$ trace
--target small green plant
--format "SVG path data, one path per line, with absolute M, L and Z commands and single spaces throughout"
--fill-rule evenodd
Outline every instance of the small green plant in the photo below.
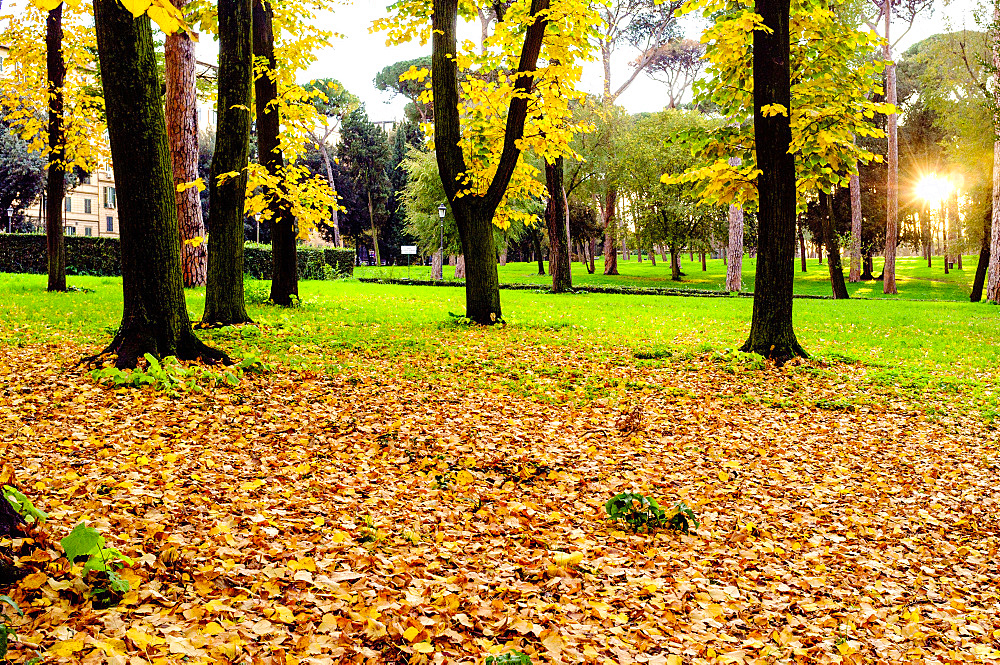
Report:
M 16 512 L 23 517 L 30 523 L 34 522 L 40 524 L 45 522 L 48 517 L 46 513 L 34 507 L 31 501 L 22 493 L 15 488 L 9 485 L 3 485 L 0 489 L 0 491 Z
M 89 594 L 105 605 L 110 605 L 115 599 L 131 589 L 130 584 L 118 574 L 118 570 L 127 565 L 131 565 L 134 561 L 115 548 L 106 546 L 104 538 L 96 529 L 80 522 L 70 534 L 61 540 L 61 545 L 68 561 L 73 562 L 80 558 L 87 557 L 83 569 L 85 575 L 89 570 L 102 575 L 107 582 L 106 586 L 96 586 Z
M 127 387 L 140 388 L 144 386 L 173 395 L 183 392 L 201 392 L 206 388 L 212 388 L 219 385 L 237 386 L 244 372 L 260 374 L 270 370 L 271 366 L 263 362 L 259 355 L 259 351 L 255 348 L 247 354 L 240 363 L 217 372 L 209 368 L 197 365 L 185 366 L 175 356 L 169 356 L 160 361 L 147 352 L 144 356 L 147 363 L 145 367 L 124 371 L 114 367 L 106 367 L 93 370 L 90 375 L 94 381 L 100 384 L 113 387 Z
M 23 613 L 13 599 L 5 595 L 0 595 L 0 659 L 5 659 L 8 651 L 8 643 L 10 638 L 16 635 L 16 630 L 11 626 L 7 622 L 5 605 L 10 608 L 19 616 L 23 616 Z
M 648 530 L 656 527 L 665 526 L 673 530 L 682 532 L 686 534 L 692 532 L 692 524 L 696 529 L 700 525 L 692 509 L 683 502 L 679 502 L 669 510 L 664 510 L 653 497 L 649 497 L 637 492 L 623 492 L 611 498 L 604 507 L 611 520 L 625 522 L 633 531 Z
M 244 300 L 246 305 L 263 305 L 271 303 L 269 287 L 268 283 L 245 278 L 243 283 L 244 291 Z
M 528 655 L 518 650 L 513 650 L 497 656 L 487 656 L 485 660 L 485 665 L 532 665 L 532 661 Z

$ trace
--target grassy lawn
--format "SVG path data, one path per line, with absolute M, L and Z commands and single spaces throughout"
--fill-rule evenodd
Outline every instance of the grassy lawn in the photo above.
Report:
M 658 260 L 655 268 L 648 260 L 638 263 L 634 257 L 629 261 L 618 260 L 619 276 L 604 276 L 602 261 L 598 261 L 594 275 L 588 274 L 584 265 L 577 262 L 572 267 L 574 285 L 661 287 L 724 290 L 726 269 L 721 259 L 707 259 L 707 271 L 702 271 L 700 261 L 690 262 L 686 253 L 682 258 L 682 270 L 685 274 L 680 283 L 671 281 L 669 263 Z M 908 299 L 968 301 L 978 256 L 965 256 L 963 260 L 964 269 L 952 271 L 944 276 L 941 257 L 934 257 L 932 268 L 928 268 L 921 257 L 901 257 L 897 259 L 897 281 L 898 297 Z M 796 294 L 831 295 L 827 265 L 818 265 L 816 259 L 808 259 L 806 273 L 801 272 L 800 263 L 796 261 L 796 281 L 795 290 Z M 537 275 L 537 263 L 509 263 L 499 268 L 500 283 L 527 283 L 551 285 L 551 277 Z M 380 268 L 364 267 L 356 268 L 356 276 L 430 279 L 430 266 L 398 266 Z M 847 285 L 851 296 L 893 298 L 883 294 L 881 282 L 863 282 Z M 752 290 L 756 260 L 745 256 L 743 266 L 743 282 L 746 290 Z M 873 273 L 878 276 L 882 269 L 882 258 L 876 258 Z M 453 279 L 454 267 L 445 266 L 445 279 Z
M 752 300 L 502 291 L 506 327 L 465 326 L 448 314 L 464 312 L 463 289 L 366 284 L 351 280 L 301 283 L 302 307 L 287 310 L 253 304 L 254 325 L 198 331 L 204 339 L 238 357 L 256 348 L 273 369 L 197 393 L 105 388 L 73 363 L 110 340 L 121 313 L 121 280 L 72 276 L 70 284 L 93 291 L 47 295 L 44 276 L 0 276 L 0 477 L 12 477 L 51 518 L 38 537 L 45 547 L 17 562 L 31 574 L 1 591 L 25 609 L 10 656 L 15 663 L 43 654 L 47 662 L 482 663 L 487 655 L 520 650 L 540 663 L 649 663 L 657 665 L 771 662 L 997 662 L 1000 658 L 1000 576 L 995 565 L 1000 457 L 996 437 L 1000 308 L 963 302 L 797 300 L 794 327 L 812 357 L 777 367 L 733 350 L 747 335 Z M 62 558 L 58 540 L 85 519 L 136 562 L 121 572 L 132 588 L 111 609 L 94 609 L 85 592 L 96 581 Z M 689 535 L 658 525 L 636 533 L 606 518 L 605 501 L 625 490 L 655 497 L 667 509 L 682 501 L 699 517 Z M 204 308 L 204 289 L 185 294 L 194 320 Z

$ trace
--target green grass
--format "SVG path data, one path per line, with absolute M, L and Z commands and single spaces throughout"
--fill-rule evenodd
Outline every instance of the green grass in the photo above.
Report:
M 595 274 L 589 275 L 582 263 L 573 263 L 573 284 L 580 286 L 624 286 L 724 290 L 726 269 L 721 259 L 708 259 L 706 271 L 702 271 L 697 255 L 693 264 L 685 253 L 682 258 L 682 271 L 686 274 L 679 283 L 671 280 L 668 262 L 658 260 L 655 268 L 646 258 L 640 265 L 634 257 L 629 261 L 618 261 L 619 276 L 604 276 L 602 262 L 598 261 Z M 978 256 L 967 256 L 963 258 L 964 269 L 944 274 L 942 257 L 934 257 L 933 267 L 929 268 L 921 257 L 901 257 L 897 259 L 897 280 L 898 298 L 910 299 L 968 301 Z M 795 293 L 806 295 L 831 295 L 827 265 L 817 263 L 817 259 L 807 259 L 807 273 L 802 273 L 799 261 L 795 262 Z M 551 277 L 537 275 L 537 263 L 510 263 L 499 267 L 500 283 L 523 283 L 551 285 Z M 368 277 L 430 279 L 430 266 L 398 266 L 380 268 L 356 267 L 356 277 Z M 882 282 L 848 283 L 848 290 L 852 297 L 895 298 L 882 294 Z M 752 291 L 757 259 L 745 257 L 743 264 L 743 289 Z M 882 258 L 876 258 L 873 273 L 879 275 L 882 269 Z M 445 279 L 454 279 L 454 267 L 445 266 Z

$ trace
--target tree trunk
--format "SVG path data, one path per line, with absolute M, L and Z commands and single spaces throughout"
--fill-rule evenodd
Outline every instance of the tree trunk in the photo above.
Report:
M 994 155 L 992 181 L 992 195 L 991 218 L 990 250 L 986 296 L 988 301 L 1000 305 L 1000 139 L 994 142 Z M 1000 67 L 1000 45 L 994 45 L 993 62 L 995 68 Z M 1000 22 L 1000 3 L 996 9 L 995 20 Z M 1000 69 L 996 69 L 996 76 L 1000 81 Z M 1000 118 L 995 118 L 995 122 Z
M 791 138 L 790 120 L 787 114 L 779 113 L 765 116 L 760 109 L 767 105 L 778 104 L 790 110 L 789 0 L 756 0 L 756 10 L 770 32 L 755 29 L 753 36 L 754 122 L 757 166 L 761 171 L 756 182 L 759 195 L 758 232 L 758 253 L 751 327 L 748 339 L 742 347 L 743 352 L 754 352 L 779 362 L 805 353 L 797 341 L 792 325 L 796 204 L 795 164 L 793 155 L 789 153 Z
M 329 152 L 325 143 L 322 143 L 319 147 L 323 160 L 329 185 L 332 191 L 336 194 L 336 188 L 332 168 L 332 161 L 329 156 Z M 335 239 L 335 245 L 340 248 L 343 248 L 343 242 L 339 227 L 339 212 L 335 207 L 332 212 L 332 217 Z
M 729 239 L 727 255 L 727 267 L 726 288 L 727 292 L 739 292 L 742 287 L 742 273 L 744 218 L 742 207 L 729 205 Z
M 615 209 L 617 201 L 617 188 L 612 186 L 607 189 L 604 210 L 604 216 L 605 236 L 603 249 L 604 267 L 604 275 L 618 275 L 617 262 L 617 246 L 615 234 Z
M 896 250 L 898 242 L 898 167 L 897 114 L 892 112 L 888 115 L 887 204 L 887 231 L 886 235 L 883 293 L 888 294 L 896 294 L 895 266 Z M 885 41 L 883 47 L 883 57 L 888 63 L 886 67 L 886 103 L 895 105 L 897 101 L 896 86 L 896 65 L 891 60 L 891 50 L 889 32 L 891 11 L 889 0 L 885 0 Z
M 374 217 L 374 212 L 371 194 L 370 190 L 367 194 L 368 202 L 368 208 L 372 232 L 373 243 L 375 259 L 375 264 L 378 268 L 381 266 L 380 253 L 377 228 Z
M 873 272 L 873 258 L 870 253 L 863 256 L 863 269 L 861 277 L 861 281 L 871 281 L 875 279 Z
M 539 231 L 536 229 L 531 232 L 531 238 L 533 245 L 538 268 L 538 275 L 544 276 L 545 274 L 543 255 L 541 245 L 541 236 Z
M 861 243 L 862 221 L 861 200 L 859 174 L 851 174 L 849 187 L 850 193 L 852 221 L 850 266 L 849 281 L 855 283 L 860 281 L 861 265 Z
M 681 277 L 679 251 L 675 245 L 671 244 L 669 250 L 670 248 L 671 277 L 672 281 L 681 282 Z
M 707 267 L 706 252 L 707 251 L 703 250 L 701 252 L 701 257 L 702 271 L 705 272 L 707 271 Z
M 597 246 L 596 238 L 591 238 L 589 241 L 589 262 L 587 268 L 589 274 L 594 274 L 596 270 L 595 258 Z
M 280 114 L 277 105 L 277 81 L 272 75 L 276 68 L 273 29 L 273 7 L 262 0 L 253 0 L 253 51 L 255 59 L 263 60 L 267 70 L 259 73 L 255 83 L 256 122 L 258 139 L 258 158 L 269 174 L 278 179 L 284 179 L 284 161 L 279 142 Z M 297 279 L 296 226 L 289 202 L 283 192 L 269 192 L 268 206 L 270 211 L 272 250 L 272 272 L 270 298 L 276 305 L 291 306 L 298 297 Z
M 443 280 L 443 253 L 439 250 L 432 255 L 432 280 Z
M 549 271 L 552 278 L 552 292 L 557 293 L 572 291 L 571 265 L 569 241 L 566 231 L 566 200 L 563 190 L 563 158 L 559 157 L 554 162 L 545 164 L 546 186 L 549 194 L 549 198 L 545 213 L 550 243 Z
M 953 197 L 949 199 L 949 213 L 953 222 L 951 226 L 951 243 L 952 251 L 955 257 L 955 269 L 963 271 L 962 258 L 963 251 L 961 246 L 958 189 L 954 188 Z
M 819 266 L 823 264 L 823 247 L 822 242 L 816 244 L 818 262 Z
M 93 0 L 95 25 L 112 158 L 115 165 L 119 210 L 124 308 L 121 325 L 110 345 L 99 355 L 117 354 L 116 367 L 135 367 L 139 357 L 148 352 L 159 357 L 172 355 L 184 359 L 201 359 L 208 362 L 230 362 L 228 356 L 201 343 L 192 331 L 185 300 L 181 272 L 178 226 L 167 136 L 150 21 L 146 14 L 136 18 L 116 0 Z
M 232 325 L 252 321 L 246 311 L 243 284 L 244 262 L 244 213 L 248 178 L 251 92 L 253 72 L 251 0 L 218 0 L 219 43 L 218 98 L 216 142 L 210 173 L 210 221 L 212 230 L 208 245 L 208 264 L 205 309 L 202 319 L 203 323 L 214 325 Z M 220 180 L 226 174 L 235 173 L 239 175 Z M 178 167 L 175 162 L 175 181 Z
M 946 204 L 942 201 L 939 208 L 939 215 L 942 226 L 942 239 L 943 255 L 944 273 L 945 275 L 949 274 L 949 235 L 947 211 Z
M 46 212 L 46 227 L 48 270 L 48 291 L 66 291 L 66 264 L 63 210 L 65 191 L 65 168 L 64 104 L 65 66 L 62 47 L 63 34 L 62 23 L 63 4 L 48 12 L 46 23 L 46 55 L 48 90 L 48 132 L 49 160 L 46 190 L 47 205 Z
M 466 316 L 474 322 L 486 325 L 496 323 L 502 320 L 497 267 L 497 257 L 493 229 L 493 210 L 485 210 L 479 206 L 469 206 L 462 204 L 466 196 L 453 201 L 453 208 L 458 224 L 466 265 Z
M 987 272 L 987 268 L 990 263 L 991 255 L 992 217 L 993 213 L 991 208 L 986 210 L 983 222 L 983 237 L 980 250 L 978 263 L 970 297 L 971 302 L 978 302 L 982 299 L 983 289 Z
M 456 260 L 454 278 L 457 279 L 466 279 L 466 264 L 464 255 L 459 255 Z
M 834 299 L 848 299 L 849 295 L 845 284 L 841 261 L 839 241 L 836 231 L 836 222 L 834 214 L 833 195 L 820 192 L 820 198 L 825 200 L 827 214 L 823 222 L 824 238 L 828 253 L 828 270 Z
M 797 229 L 799 245 L 801 272 L 807 272 L 807 250 L 802 227 L 802 222 L 800 217 L 797 217 Z
M 174 187 L 197 180 L 199 152 L 197 119 L 196 64 L 194 42 L 186 32 L 182 31 L 165 37 L 166 121 L 173 168 Z M 207 276 L 208 250 L 205 241 L 206 232 L 198 189 L 192 187 L 175 193 L 180 233 L 182 271 L 184 286 L 189 287 L 206 285 Z M 173 0 L 176 7 L 182 11 L 188 0 Z M 220 30 L 220 37 L 231 41 L 233 37 L 222 35 Z M 219 105 L 220 115 L 224 107 Z
M 655 246 L 650 249 L 648 256 L 652 266 L 655 267 L 656 265 L 656 258 Z

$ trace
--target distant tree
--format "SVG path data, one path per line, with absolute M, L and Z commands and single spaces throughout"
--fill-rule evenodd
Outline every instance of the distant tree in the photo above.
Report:
M 385 132 L 370 122 L 363 107 L 351 112 L 344 121 L 341 136 L 341 142 L 338 148 L 338 156 L 362 199 L 367 199 L 368 216 L 376 261 L 376 265 L 381 265 L 381 254 L 379 246 L 379 227 L 385 219 L 387 205 L 390 195 L 389 171 L 392 161 L 392 155 Z
M 13 220 L 22 217 L 24 209 L 38 198 L 42 190 L 44 182 L 45 158 L 38 152 L 29 151 L 28 143 L 12 132 L 6 121 L 0 116 L 0 213 L 3 217 L 0 221 L 0 228 L 6 230 L 9 223 L 11 228 L 17 228 Z M 13 219 L 7 219 L 7 209 L 13 209 Z
M 396 62 L 383 68 L 376 76 L 374 80 L 375 85 L 379 90 L 391 92 L 393 96 L 400 95 L 408 99 L 416 113 L 416 118 L 410 119 L 421 123 L 428 122 L 433 122 L 433 105 L 419 99 L 426 89 L 424 81 L 408 78 L 400 81 L 401 76 L 412 68 L 430 71 L 431 65 L 431 56 L 422 56 L 414 59 Z
M 684 92 L 689 88 L 703 68 L 705 48 L 701 42 L 689 39 L 674 38 L 655 48 L 654 52 L 650 57 L 645 54 L 640 57 L 649 57 L 649 62 L 646 67 L 646 74 L 652 78 L 665 84 L 668 92 L 668 108 L 676 108 Z

